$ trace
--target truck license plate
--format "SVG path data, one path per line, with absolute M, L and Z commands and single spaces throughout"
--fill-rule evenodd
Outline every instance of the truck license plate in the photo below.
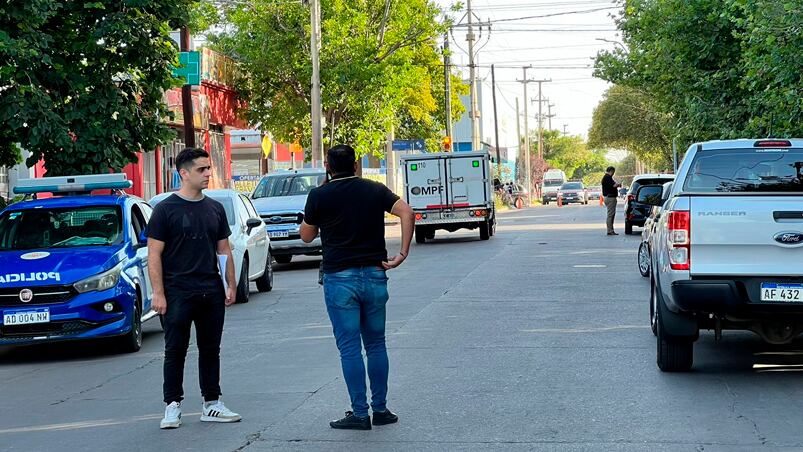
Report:
M 49 308 L 40 308 L 40 309 L 21 311 L 5 312 L 3 318 L 3 324 L 6 326 L 21 325 L 29 324 L 50 323 Z
M 769 283 L 762 283 L 761 288 L 761 301 L 789 303 L 803 303 L 803 284 Z

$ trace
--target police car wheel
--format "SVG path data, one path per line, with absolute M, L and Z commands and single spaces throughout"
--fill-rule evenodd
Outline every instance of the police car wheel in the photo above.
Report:
M 248 276 L 249 272 L 248 260 L 244 259 L 243 261 L 240 278 L 237 286 L 236 297 L 236 303 L 248 303 L 249 299 L 250 292 Z
M 138 296 L 135 304 L 131 320 L 131 330 L 121 338 L 121 350 L 127 353 L 131 353 L 139 351 L 142 345 L 142 327 L 141 302 Z
M 264 274 L 256 280 L 257 289 L 261 292 L 270 292 L 273 288 L 273 276 L 272 257 L 268 255 L 268 257 Z

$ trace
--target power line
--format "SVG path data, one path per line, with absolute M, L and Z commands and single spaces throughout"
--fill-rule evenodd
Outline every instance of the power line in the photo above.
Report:
M 597 12 L 614 9 L 619 9 L 619 6 L 610 6 L 608 7 L 596 8 L 592 9 L 558 12 L 546 14 L 508 18 L 498 19 L 488 22 L 491 23 L 509 22 L 518 21 L 532 19 L 554 17 L 567 15 L 582 14 Z

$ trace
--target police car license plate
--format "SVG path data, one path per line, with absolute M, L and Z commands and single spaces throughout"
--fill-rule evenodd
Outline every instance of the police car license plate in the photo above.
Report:
M 769 283 L 761 283 L 761 301 L 791 303 L 803 303 L 803 284 Z
M 49 308 L 38 308 L 40 309 L 22 311 L 4 312 L 3 323 L 6 326 L 23 325 L 27 324 L 48 323 L 50 322 Z
M 289 231 L 269 231 L 268 234 L 269 238 L 288 238 L 289 236 Z

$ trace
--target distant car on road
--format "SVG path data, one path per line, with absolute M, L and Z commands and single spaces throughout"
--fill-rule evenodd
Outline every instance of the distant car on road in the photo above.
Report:
M 229 238 L 231 245 L 235 271 L 235 275 L 238 279 L 236 295 L 236 303 L 248 303 L 250 291 L 249 286 L 251 281 L 256 282 L 257 288 L 260 292 L 267 292 L 273 290 L 273 272 L 272 257 L 270 253 L 270 243 L 265 226 L 247 197 L 233 190 L 224 189 L 210 190 L 202 192 L 207 196 L 223 205 L 232 234 Z M 168 197 L 173 195 L 173 191 L 154 196 L 149 202 L 153 207 Z
M 263 177 L 251 195 L 254 206 L 266 225 L 271 242 L 271 254 L 277 262 L 284 264 L 291 262 L 294 255 L 320 255 L 322 251 L 320 236 L 308 244 L 301 240 L 299 229 L 304 217 L 304 211 L 308 195 L 311 190 L 321 185 L 326 176 L 325 170 L 321 168 L 277 171 Z
M 803 331 L 803 260 L 800 255 L 803 244 L 803 139 L 756 139 L 717 141 L 693 144 L 687 151 L 654 233 L 652 252 L 650 318 L 657 335 L 657 365 L 663 371 L 688 371 L 693 365 L 693 344 L 699 337 L 699 330 L 712 330 L 718 339 L 724 330 L 749 330 L 760 336 L 765 342 L 778 345 L 792 343 Z
M 645 222 L 642 233 L 642 238 L 638 252 L 638 266 L 640 274 L 644 277 L 649 277 L 651 268 L 651 241 L 656 223 L 660 218 L 663 205 L 667 200 L 673 184 L 673 182 L 668 182 L 661 186 L 644 186 L 637 194 L 638 198 L 645 204 L 651 205 L 651 211 Z M 653 205 L 655 196 L 661 196 L 661 201 L 660 205 Z
M 563 204 L 577 203 L 582 204 L 588 204 L 588 198 L 583 182 L 566 182 L 559 188 L 558 195 L 562 200 Z
M 675 176 L 671 174 L 645 174 L 637 176 L 633 179 L 632 183 L 628 190 L 624 204 L 625 227 L 624 230 L 627 235 L 632 234 L 634 226 L 643 227 L 646 219 L 651 211 L 651 206 L 641 203 L 636 200 L 636 194 L 642 186 L 651 185 L 661 185 L 674 180 Z
M 587 189 L 588 197 L 589 200 L 599 200 L 602 196 L 602 187 L 600 186 L 592 186 Z

